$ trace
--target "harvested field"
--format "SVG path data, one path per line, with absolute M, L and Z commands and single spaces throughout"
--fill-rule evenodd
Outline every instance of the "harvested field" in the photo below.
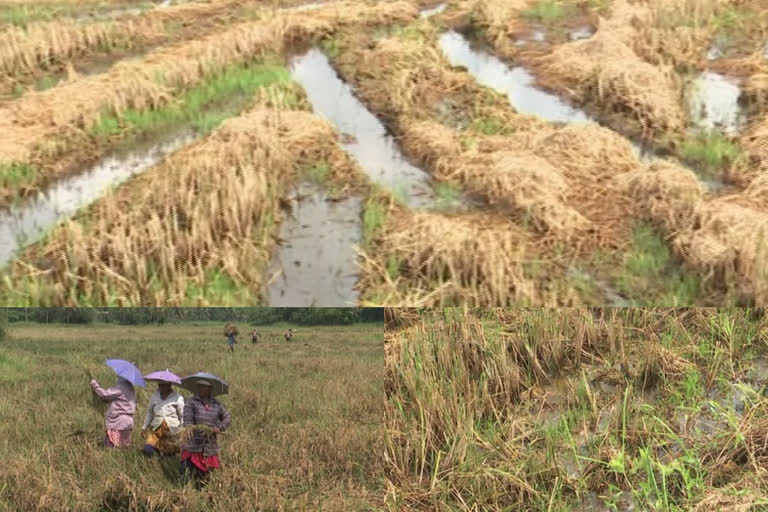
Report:
M 8 50 L 0 58 L 10 92 L 21 84 L 24 92 L 0 105 L 0 237 L 14 237 L 0 252 L 2 299 L 9 304 L 213 304 L 217 302 L 284 305 L 675 305 L 766 304 L 765 268 L 761 267 L 765 154 L 763 74 L 768 67 L 743 45 L 765 35 L 760 1 L 728 2 L 521 0 L 512 2 L 350 1 L 313 4 L 221 0 L 141 7 L 141 12 L 109 19 L 34 20 L 0 29 Z
M 0 424 L 0 457 L 10 465 L 0 478 L 0 512 L 32 512 L 118 510 L 221 512 L 236 510 L 299 510 L 364 512 L 383 508 L 383 404 L 382 323 L 327 325 L 250 323 L 247 308 L 236 308 L 231 318 L 242 334 L 233 354 L 228 353 L 222 332 L 224 321 L 188 321 L 170 324 L 126 325 L 99 323 L 88 325 L 12 322 L 0 349 L 3 388 L 7 390 L 0 402 L 5 421 Z M 131 448 L 118 450 L 104 450 L 104 408 L 93 403 L 84 369 L 91 366 L 96 380 L 105 388 L 114 386 L 115 374 L 103 361 L 113 357 L 132 360 L 145 373 L 168 369 L 181 377 L 201 371 L 211 372 L 229 382 L 229 393 L 217 398 L 231 415 L 231 426 L 218 437 L 221 465 L 203 491 L 179 481 L 179 454 L 148 459 L 141 452 L 146 438 L 141 432 L 150 397 L 158 388 L 154 382 L 138 388 Z M 298 328 L 290 343 L 282 337 L 288 327 Z M 261 336 L 255 345 L 248 334 L 253 326 Z M 189 405 L 191 392 L 177 388 Z M 154 315 L 168 311 L 154 309 Z
M 511 510 L 532 511 L 557 510 L 603 511 L 660 510 L 763 510 L 768 504 L 765 476 L 768 367 L 768 320 L 765 309 L 735 308 L 463 308 L 394 308 L 386 314 L 386 461 L 388 465 L 388 510 Z

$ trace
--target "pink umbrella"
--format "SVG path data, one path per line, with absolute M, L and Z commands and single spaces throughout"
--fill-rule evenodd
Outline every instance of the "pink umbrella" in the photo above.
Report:
M 163 371 L 157 371 L 149 374 L 144 377 L 147 380 L 154 381 L 158 381 L 165 382 L 173 384 L 181 385 L 181 380 L 182 379 L 167 369 Z

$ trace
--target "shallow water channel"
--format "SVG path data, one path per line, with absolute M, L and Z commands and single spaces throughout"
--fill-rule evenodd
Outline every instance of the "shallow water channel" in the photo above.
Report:
M 308 183 L 301 183 L 292 199 L 289 217 L 282 222 L 279 237 L 283 241 L 275 253 L 269 272 L 269 276 L 276 276 L 269 285 L 267 301 L 270 306 L 331 306 L 356 305 L 358 294 L 355 289 L 358 271 L 354 247 L 360 243 L 362 233 L 360 222 L 362 207 L 360 198 L 352 197 L 336 201 L 329 198 L 326 191 L 320 186 Z
M 362 231 L 362 200 L 356 197 L 331 202 L 324 187 L 303 182 L 299 187 L 289 215 L 281 225 L 278 245 L 273 255 L 270 271 L 272 278 L 268 291 L 268 303 L 272 306 L 342 306 L 357 304 L 358 296 L 355 286 L 359 270 L 355 248 L 360 242 Z M 342 136 L 341 145 L 357 162 L 371 180 L 399 194 L 407 205 L 417 208 L 429 207 L 434 199 L 431 180 L 428 174 L 407 162 L 396 142 L 378 118 L 368 110 L 354 95 L 351 87 L 339 78 L 326 55 L 314 48 L 293 60 L 290 67 L 293 79 L 303 87 L 315 113 L 331 122 Z
M 60 180 L 45 191 L 23 200 L 0 212 L 0 267 L 4 266 L 25 246 L 38 241 L 58 223 L 74 214 L 103 195 L 109 187 L 114 186 L 160 162 L 165 156 L 193 140 L 195 136 L 189 130 L 167 135 L 159 140 L 155 137 L 151 143 L 145 143 L 126 151 L 117 152 L 101 161 L 89 170 L 72 177 Z
M 510 68 L 498 58 L 481 50 L 473 48 L 468 40 L 458 32 L 450 30 L 442 34 L 439 39 L 440 47 L 452 65 L 465 67 L 472 76 L 481 84 L 496 90 L 507 95 L 512 106 L 521 113 L 533 114 L 547 121 L 569 123 L 591 121 L 586 113 L 567 104 L 555 95 L 543 91 L 533 86 L 534 78 L 526 69 L 519 67 Z
M 734 135 L 742 128 L 745 121 L 745 117 L 738 102 L 741 91 L 740 84 L 736 79 L 730 78 L 718 73 L 707 71 L 701 74 L 692 82 L 689 94 L 689 111 L 693 127 L 706 131 L 716 131 L 729 135 Z

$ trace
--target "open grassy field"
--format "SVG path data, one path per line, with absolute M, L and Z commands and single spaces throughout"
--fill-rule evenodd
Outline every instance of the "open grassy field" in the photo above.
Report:
M 311 2 L 211 0 L 163 3 L 98 2 L 75 8 L 73 2 L 50 2 L 76 10 L 56 20 L 28 13 L 0 28 L 0 132 L 0 236 L 9 243 L 0 247 L 0 301 L 7 305 L 457 305 L 722 305 L 765 306 L 768 302 L 768 140 L 768 5 L 762 0 L 454 0 L 444 3 L 423 0 Z M 7 5 L 34 11 L 31 3 L 12 2 Z M 138 11 L 101 14 L 128 6 Z M 333 274 L 333 286 L 317 285 Z
M 383 447 L 382 326 L 298 327 L 293 341 L 287 344 L 281 336 L 289 326 L 259 327 L 263 341 L 252 346 L 247 325 L 239 325 L 241 337 L 233 355 L 227 352 L 221 324 L 122 327 L 101 325 L 78 327 L 58 325 L 12 324 L 9 338 L 0 344 L 0 379 L 3 391 L 0 401 L 0 456 L 5 466 L 0 481 L 0 511 L 167 511 L 240 510 L 295 511 L 303 510 L 354 511 L 381 509 L 383 499 L 381 453 Z M 103 414 L 92 406 L 83 364 L 103 362 L 104 358 L 124 358 L 135 362 L 145 373 L 167 368 L 181 376 L 207 370 L 229 381 L 230 393 L 220 398 L 233 417 L 230 429 L 220 436 L 222 468 L 202 492 L 176 484 L 178 457 L 146 460 L 139 450 L 144 445 L 139 432 L 154 383 L 138 392 L 132 450 L 110 452 L 99 447 L 103 439 Z M 102 363 L 96 377 L 104 387 L 114 384 L 114 373 Z
M 768 318 L 764 309 L 714 308 L 667 308 L 387 309 L 386 342 L 388 510 L 586 511 L 704 511 L 727 510 L 756 511 L 768 509 L 766 474 L 768 426 Z

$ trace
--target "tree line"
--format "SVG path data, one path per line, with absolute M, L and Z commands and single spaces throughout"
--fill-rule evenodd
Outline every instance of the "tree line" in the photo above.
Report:
M 5 318 L 9 322 L 63 323 L 71 324 L 112 323 L 127 325 L 154 324 L 213 321 L 218 322 L 237 322 L 255 325 L 265 325 L 280 322 L 286 322 L 303 325 L 346 325 L 355 323 L 384 322 L 383 308 L 235 308 L 223 307 L 167 308 L 133 307 L 125 308 L 82 308 L 72 307 L 50 308 L 31 308 L 17 307 L 0 309 L 0 331 L 2 331 Z

